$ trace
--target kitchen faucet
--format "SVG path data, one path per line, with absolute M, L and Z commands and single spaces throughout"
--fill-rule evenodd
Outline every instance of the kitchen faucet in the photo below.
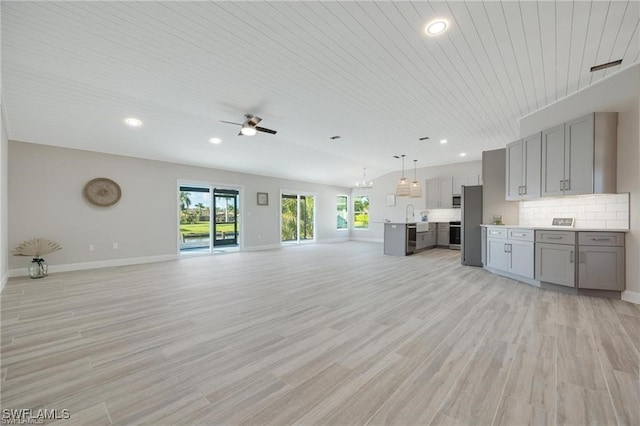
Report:
M 411 207 L 411 216 L 413 217 L 415 216 L 415 212 L 414 207 L 412 204 L 408 204 L 406 207 L 405 212 L 405 222 L 408 222 L 409 220 L 409 207 Z

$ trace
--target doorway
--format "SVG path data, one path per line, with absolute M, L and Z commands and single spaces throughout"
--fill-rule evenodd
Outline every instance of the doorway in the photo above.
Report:
M 214 209 L 215 213 L 214 228 L 214 238 L 213 243 L 214 247 L 225 247 L 238 246 L 238 196 L 239 192 L 235 190 L 223 189 L 216 188 L 214 191 Z
M 281 239 L 282 243 L 287 243 L 298 244 L 315 240 L 315 196 L 307 194 L 301 194 L 281 193 Z
M 184 184 L 179 186 L 178 200 L 179 204 L 179 251 L 181 255 L 226 252 L 239 250 L 240 242 L 240 227 L 239 190 L 224 188 L 218 188 L 208 185 Z

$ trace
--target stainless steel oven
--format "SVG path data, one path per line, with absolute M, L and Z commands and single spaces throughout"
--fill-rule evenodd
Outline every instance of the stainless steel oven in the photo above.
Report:
M 453 221 L 449 223 L 450 232 L 449 237 L 449 248 L 459 250 L 461 249 L 461 221 Z

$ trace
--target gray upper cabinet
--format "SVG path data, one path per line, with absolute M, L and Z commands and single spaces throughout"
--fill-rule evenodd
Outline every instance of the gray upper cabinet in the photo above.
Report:
M 506 170 L 506 200 L 515 200 L 539 198 L 541 194 L 541 170 L 542 148 L 542 133 L 537 133 L 531 136 L 507 145 L 507 150 L 506 157 L 507 161 Z
M 473 175 L 475 176 L 457 177 L 453 177 L 453 195 L 461 195 L 463 186 L 472 186 L 479 185 L 480 183 L 479 175 Z
M 542 187 L 541 196 L 546 197 L 559 196 L 564 195 L 563 187 L 565 162 L 564 158 L 565 154 L 565 130 L 564 124 L 542 132 Z
M 542 132 L 542 185 L 541 196 L 545 197 L 599 193 L 616 193 L 617 114 L 617 113 L 593 113 Z
M 448 208 L 452 208 L 453 186 L 453 180 L 450 176 L 445 178 L 434 178 L 426 180 L 426 209 Z

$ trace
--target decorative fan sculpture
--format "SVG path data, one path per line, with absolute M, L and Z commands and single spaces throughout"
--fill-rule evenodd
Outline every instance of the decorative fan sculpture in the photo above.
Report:
M 48 272 L 48 267 L 42 256 L 63 249 L 57 242 L 42 238 L 33 238 L 20 243 L 16 248 L 12 250 L 12 254 L 19 256 L 31 256 L 33 259 L 29 268 L 29 276 L 32 278 L 41 278 L 47 276 Z

